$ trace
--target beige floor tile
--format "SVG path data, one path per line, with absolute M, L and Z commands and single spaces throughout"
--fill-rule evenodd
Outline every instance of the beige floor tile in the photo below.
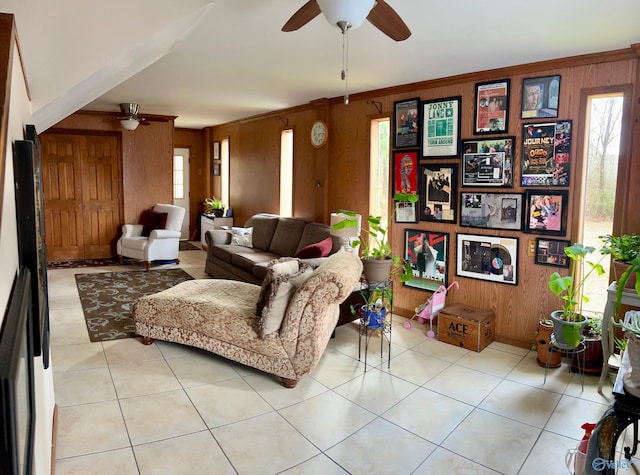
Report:
M 550 418 L 544 429 L 573 439 L 581 439 L 584 433 L 580 426 L 586 422 L 591 422 L 595 423 L 602 417 L 608 406 L 605 404 L 598 403 L 565 395 L 561 397 L 556 409 Z
M 211 353 L 205 352 L 196 352 L 177 357 L 165 358 L 168 364 L 184 388 L 186 388 L 213 383 L 230 379 L 236 379 L 240 378 L 239 374 L 224 360 L 215 356 Z
M 442 360 L 447 361 L 452 363 L 457 361 L 468 353 L 470 352 L 468 350 L 433 339 L 426 339 L 425 341 L 411 348 L 414 350 Z
M 383 414 L 382 417 L 410 432 L 415 434 L 435 444 L 439 444 L 470 414 L 474 407 L 423 388 L 419 388 L 416 392 L 412 393 L 396 405 Z
M 515 382 L 504 380 L 490 393 L 478 407 L 493 413 L 506 417 L 540 428 L 545 426 L 560 399 L 560 394 L 536 388 Z
M 528 348 L 517 347 L 512 345 L 507 344 L 495 341 L 492 341 L 487 347 L 496 350 L 504 351 L 510 353 L 520 356 L 525 356 L 530 353 L 530 349 Z
M 58 422 L 56 452 L 56 457 L 60 459 L 93 453 L 129 447 L 130 443 L 124 421 L 117 401 L 104 402 L 59 408 L 58 413 Z
M 567 451 L 576 447 L 579 441 L 546 431 L 543 431 L 530 453 L 518 475 L 538 475 L 543 471 L 550 474 L 555 473 L 569 473 L 566 468 L 565 463 L 565 458 Z
M 295 466 L 319 454 L 319 450 L 303 437 L 287 422 L 278 413 L 273 412 L 233 424 L 212 429 L 212 433 L 239 474 L 273 474 Z
M 136 363 L 116 365 L 111 366 L 111 372 L 115 387 L 119 398 L 126 398 L 152 394 L 180 389 L 181 387 L 177 379 L 167 364 L 165 360 L 153 360 Z
M 161 353 L 154 344 L 148 345 L 143 344 L 140 338 L 127 338 L 108 341 L 103 342 L 104 351 L 109 365 L 130 364 L 130 363 L 164 359 Z
M 311 459 L 282 472 L 280 473 L 287 475 L 347 475 L 347 472 L 330 459 L 325 454 L 320 454 Z
M 548 369 L 546 383 L 544 378 L 545 368 L 538 365 L 537 358 L 535 353 L 527 354 L 505 378 L 509 380 L 555 392 L 562 394 L 566 389 L 568 384 L 571 379 L 571 374 L 566 371 L 566 366 L 553 369 Z
M 63 325 L 55 325 L 50 329 L 51 346 L 56 346 L 77 344 L 86 343 L 91 343 L 87 329 L 83 322 L 81 323 L 75 323 Z
M 425 384 L 424 387 L 433 391 L 453 398 L 471 405 L 476 406 L 499 384 L 501 380 L 494 376 L 459 366 L 454 364 L 448 367 Z
M 66 295 L 61 295 L 49 294 L 49 307 L 51 310 L 60 309 L 78 308 L 82 308 L 81 304 L 80 299 L 77 293 Z
M 183 475 L 213 474 L 218 475 L 232 475 L 236 473 L 209 431 L 195 433 L 133 447 L 141 475 L 150 474 Z
M 475 409 L 454 431 L 443 443 L 442 447 L 447 449 L 479 464 L 505 474 L 516 474 L 523 463 L 542 430 L 478 409 Z
M 265 400 L 275 409 L 281 409 L 306 400 L 328 391 L 328 388 L 309 377 L 302 378 L 298 383 L 295 388 L 291 389 L 283 390 L 283 386 L 274 384 L 273 379 L 264 375 L 255 375 L 245 377 L 246 382 Z
M 138 475 L 138 468 L 131 447 L 127 448 L 63 459 L 58 459 L 55 464 L 55 475 L 61 475 Z
M 422 385 L 441 372 L 451 364 L 451 363 L 412 350 L 408 350 L 396 356 L 392 356 L 391 364 L 391 368 L 388 370 L 384 364 L 380 369 L 400 378 L 418 385 Z
M 158 348 L 165 358 L 184 356 L 195 354 L 203 353 L 212 354 L 203 350 L 185 345 L 177 343 L 163 341 L 159 340 L 155 340 L 154 345 Z M 219 358 L 216 354 L 214 356 Z
M 220 381 L 214 384 L 203 385 L 186 389 L 188 395 L 209 428 L 213 428 L 247 419 L 274 411 L 243 379 L 232 379 L 230 380 Z
M 335 391 L 351 401 L 377 414 L 381 414 L 418 388 L 415 384 L 403 380 L 377 369 L 367 371 L 360 376 L 336 388 Z
M 355 434 L 339 444 L 326 451 L 327 455 L 351 474 L 355 475 L 384 474 L 394 475 L 411 473 L 426 459 L 436 446 L 425 440 L 382 419 L 376 419 Z
M 191 402 L 183 390 L 179 390 L 144 396 L 124 399 L 120 400 L 125 422 L 128 430 L 132 445 L 137 445 L 205 430 L 206 426 Z
M 513 354 L 489 348 L 485 348 L 482 352 L 470 352 L 458 360 L 456 364 L 472 369 L 490 374 L 502 378 L 509 374 L 523 358 L 523 356 Z
M 59 296 L 72 295 L 77 295 L 77 286 L 76 282 L 75 275 L 63 275 L 48 281 L 48 290 L 49 294 Z
M 51 328 L 52 332 L 58 325 L 68 325 L 73 324 L 80 325 L 84 325 L 86 332 L 86 327 L 83 309 L 80 307 L 75 307 L 77 308 L 50 309 L 49 315 Z
M 438 447 L 412 475 L 453 474 L 460 475 L 499 475 L 499 473 L 440 447 Z
M 407 348 L 412 348 L 425 342 L 428 338 L 425 332 L 429 329 L 429 325 L 421 324 L 412 321 L 412 329 L 407 329 L 400 323 L 393 325 L 392 336 L 392 342 L 397 345 Z
M 584 390 L 582 387 L 580 374 L 572 373 L 572 376 L 568 385 L 565 390 L 564 394 L 565 394 L 588 400 L 605 404 L 609 404 L 613 402 L 613 398 L 603 390 L 603 395 L 599 394 L 597 390 L 599 378 L 599 376 L 589 375 L 585 375 L 584 380 Z
M 280 411 L 281 415 L 305 437 L 322 450 L 326 449 L 340 442 L 373 420 L 377 416 L 333 392 L 327 392 L 323 394 Z
M 311 375 L 315 380 L 328 387 L 333 388 L 350 380 L 362 374 L 364 368 L 362 363 L 340 352 L 327 349 L 314 370 Z
M 85 343 L 60 346 L 55 346 L 51 348 L 52 367 L 54 372 L 95 368 L 106 367 L 107 363 L 101 343 Z
M 53 373 L 56 402 L 59 407 L 115 400 L 117 399 L 110 372 L 107 368 L 59 372 Z

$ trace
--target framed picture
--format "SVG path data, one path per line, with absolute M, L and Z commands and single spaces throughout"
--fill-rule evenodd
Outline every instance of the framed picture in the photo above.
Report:
M 509 97 L 510 79 L 502 79 L 504 80 L 476 83 L 475 87 L 475 103 L 474 126 L 474 134 L 508 133 L 509 105 Z
M 560 75 L 523 79 L 522 90 L 521 119 L 548 118 L 554 118 L 558 117 L 559 98 L 560 88 Z
M 556 191 L 545 190 L 540 192 L 527 189 L 525 201 L 525 206 L 527 207 L 525 228 L 525 232 L 552 235 L 564 236 L 566 232 L 567 211 L 568 191 L 564 190 Z
M 418 150 L 409 150 L 405 151 L 398 151 L 393 153 L 393 180 L 394 184 L 393 189 L 393 196 L 397 193 L 409 193 L 416 194 L 418 191 Z
M 570 240 L 558 240 L 543 238 L 536 238 L 536 246 L 535 263 L 537 264 L 565 268 L 569 268 L 569 262 L 570 260 L 563 250 L 572 244 Z
M 421 165 L 420 172 L 419 196 L 420 216 L 420 221 L 435 221 L 452 223 L 456 222 L 457 177 L 458 167 L 456 164 L 431 164 L 427 165 Z
M 462 192 L 460 195 L 460 225 L 465 226 L 491 229 L 518 230 L 522 230 L 523 200 L 524 196 L 520 193 L 496 193 L 474 192 Z
M 522 186 L 549 186 L 568 187 L 570 182 L 570 173 L 572 130 L 572 120 L 543 123 L 523 124 L 523 132 L 521 182 Z
M 421 102 L 423 106 L 422 115 L 423 120 L 422 137 L 422 157 L 436 157 L 445 158 L 458 156 L 459 143 L 461 96 L 443 99 L 431 100 Z
M 417 211 L 418 203 L 404 202 L 397 202 L 395 208 L 395 223 L 418 223 L 418 213 Z
M 215 162 L 213 163 L 212 164 L 212 172 L 213 176 L 220 176 L 221 165 L 219 162 Z
M 411 265 L 412 271 L 414 277 L 403 284 L 406 286 L 428 291 L 436 291 L 440 285 L 447 286 L 448 250 L 449 234 L 447 233 L 424 231 L 426 230 L 405 229 L 405 246 L 404 259 Z
M 220 160 L 220 142 L 218 141 L 214 141 L 212 145 L 212 159 L 215 160 Z
M 393 148 L 410 148 L 419 146 L 419 125 L 420 121 L 419 114 L 420 98 L 413 98 L 394 102 L 394 113 L 393 117 L 394 135 Z
M 464 140 L 462 144 L 463 155 L 462 159 L 463 165 L 462 186 L 480 186 L 513 187 L 513 171 L 515 136 L 499 138 L 488 138 L 481 140 Z
M 513 285 L 517 285 L 517 278 L 518 248 L 519 242 L 518 238 L 497 236 L 476 235 L 457 233 L 456 274 L 462 277 L 466 277 Z

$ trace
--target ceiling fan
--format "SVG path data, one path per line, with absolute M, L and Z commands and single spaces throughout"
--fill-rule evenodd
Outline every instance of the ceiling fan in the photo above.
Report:
M 411 32 L 404 22 L 391 6 L 383 0 L 309 0 L 286 22 L 282 29 L 283 32 L 295 31 L 308 23 L 322 12 L 331 25 L 337 26 L 344 33 L 349 29 L 354 29 L 359 27 L 365 19 L 385 34 L 396 41 L 403 41 L 410 36 Z
M 147 119 L 138 116 L 139 109 L 139 105 L 135 103 L 119 103 L 120 109 L 123 116 L 116 119 L 120 121 L 123 128 L 127 130 L 134 130 L 140 125 L 151 125 Z

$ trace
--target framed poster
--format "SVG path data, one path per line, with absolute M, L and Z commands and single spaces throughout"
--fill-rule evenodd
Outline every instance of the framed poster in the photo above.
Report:
M 521 186 L 549 186 L 568 187 L 570 182 L 570 173 L 572 130 L 572 120 L 543 123 L 523 124 Z
M 465 226 L 491 229 L 518 230 L 522 230 L 523 200 L 523 193 L 506 193 L 462 192 L 460 200 L 460 225 Z
M 394 134 L 393 148 L 410 148 L 419 146 L 419 125 L 420 121 L 419 114 L 420 98 L 413 98 L 394 102 L 393 126 Z
M 460 276 L 513 285 L 517 285 L 518 238 L 467 234 L 457 233 L 456 274 Z
M 559 98 L 560 88 L 560 75 L 523 79 L 522 90 L 521 119 L 548 118 L 554 118 L 558 117 Z
M 420 221 L 435 221 L 452 223 L 456 222 L 457 177 L 458 167 L 456 164 L 430 164 L 428 165 L 421 165 L 419 190 L 420 216 Z
M 570 258 L 565 254 L 564 250 L 566 247 L 571 246 L 571 241 L 567 240 L 558 240 L 543 238 L 536 238 L 536 246 L 535 263 L 537 264 L 565 268 L 569 268 Z
M 463 186 L 490 186 L 513 187 L 513 169 L 515 136 L 499 138 L 488 138 L 480 140 L 469 139 L 462 142 L 463 158 Z
M 448 250 L 449 234 L 412 229 L 405 229 L 405 247 L 404 258 L 411 266 L 414 277 L 403 284 L 406 286 L 428 291 L 435 291 L 442 285 L 447 286 Z
M 476 83 L 475 87 L 474 134 L 508 133 L 509 106 L 509 97 L 510 79 L 501 79 L 503 80 Z
M 407 202 L 397 202 L 395 208 L 395 223 L 417 223 L 418 221 L 417 203 Z
M 525 203 L 527 210 L 526 217 L 525 232 L 552 235 L 564 236 L 566 232 L 567 211 L 568 191 L 564 190 L 554 191 L 547 190 L 538 192 L 527 189 Z
M 220 176 L 221 172 L 221 163 L 218 161 L 212 163 L 212 175 L 215 176 Z
M 393 153 L 393 191 L 392 195 L 399 193 L 409 193 L 416 194 L 418 190 L 417 176 L 418 172 L 418 150 L 397 151 Z
M 423 120 L 422 135 L 422 157 L 436 157 L 445 158 L 458 156 L 460 127 L 460 118 L 461 96 L 442 99 L 423 101 L 423 107 L 422 116 Z
M 212 159 L 215 160 L 220 160 L 220 142 L 218 141 L 214 141 L 212 145 Z

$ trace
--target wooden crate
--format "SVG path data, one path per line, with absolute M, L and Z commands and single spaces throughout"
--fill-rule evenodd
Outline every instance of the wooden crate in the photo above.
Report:
M 493 312 L 489 310 L 470 307 L 462 304 L 447 305 L 439 312 L 438 329 L 438 340 L 474 351 L 480 352 L 493 341 L 495 330 L 495 316 Z

